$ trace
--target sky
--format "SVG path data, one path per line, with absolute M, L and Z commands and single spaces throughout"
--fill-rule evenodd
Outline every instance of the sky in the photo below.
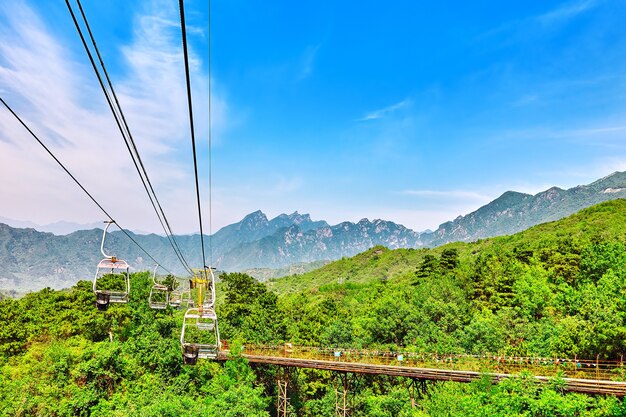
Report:
M 392 220 L 420 232 L 469 213 L 509 190 L 534 194 L 555 185 L 566 189 L 626 168 L 626 4 L 621 0 L 537 1 L 400 1 L 380 2 L 212 0 L 209 32 L 207 1 L 186 0 L 186 6 L 204 228 L 213 232 L 258 209 L 270 216 L 297 211 L 332 224 L 364 218 Z M 123 227 L 157 233 L 161 231 L 63 1 L 19 0 L 0 3 L 0 94 Z M 149 175 L 175 234 L 198 231 L 190 133 L 187 109 L 178 2 L 171 0 L 83 0 L 83 5 Z M 0 216 L 42 224 L 64 221 L 89 224 L 106 218 L 4 108 L 0 108 Z M 209 151 L 208 140 L 209 76 L 211 81 L 211 211 L 209 207 Z

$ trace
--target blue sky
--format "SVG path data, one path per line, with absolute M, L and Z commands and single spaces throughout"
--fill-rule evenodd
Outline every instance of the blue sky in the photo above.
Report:
M 626 166 L 626 2 L 614 0 L 504 2 L 492 1 L 460 2 L 310 2 L 212 1 L 213 170 L 213 230 L 259 208 L 271 216 L 296 210 L 333 223 L 366 217 L 392 220 L 417 230 L 434 229 L 442 222 L 470 212 L 509 190 L 535 193 L 555 185 L 565 188 L 590 182 Z M 57 153 L 126 227 L 159 232 L 158 224 L 137 179 L 62 1 L 21 0 L 0 5 L 0 93 L 48 139 Z M 83 2 L 152 180 L 177 233 L 196 231 L 190 143 L 186 115 L 177 2 L 170 0 Z M 89 223 L 102 217 L 5 113 L 0 111 L 0 192 L 7 197 L 0 206 L 0 216 L 46 223 L 61 220 Z M 207 43 L 207 2 L 186 1 L 192 51 L 194 94 L 201 154 L 201 168 L 206 175 Z M 206 209 L 207 186 L 203 175 L 203 194 Z

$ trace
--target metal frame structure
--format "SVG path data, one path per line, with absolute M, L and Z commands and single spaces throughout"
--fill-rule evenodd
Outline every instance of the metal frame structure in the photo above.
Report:
M 96 306 L 99 310 L 103 311 L 107 310 L 110 303 L 127 303 L 129 298 L 130 288 L 129 266 L 126 261 L 118 259 L 114 256 L 107 255 L 104 250 L 104 243 L 108 229 L 113 222 L 109 220 L 104 230 L 101 245 L 101 252 L 105 258 L 98 263 L 92 286 L 96 299 Z M 124 281 L 125 290 L 113 289 L 104 289 L 98 287 L 99 280 L 108 274 L 121 275 Z
M 195 304 L 197 307 L 188 308 L 184 316 L 182 327 L 180 340 L 183 359 L 185 364 L 195 364 L 199 358 L 217 359 L 220 347 L 220 340 L 217 316 L 214 309 L 215 295 L 215 279 L 212 267 L 205 267 L 207 268 L 194 270 L 194 276 L 190 282 L 190 286 L 194 291 L 196 297 Z M 193 328 L 202 334 L 206 335 L 211 332 L 213 333 L 213 340 L 210 344 L 205 341 L 192 341 L 187 338 L 188 334 L 186 330 Z
M 276 376 L 277 376 L 277 417 L 288 417 L 291 415 L 290 410 L 290 404 L 288 388 L 291 378 L 291 373 L 292 369 L 287 367 L 281 367 L 283 368 L 278 368 Z
M 345 372 L 334 373 L 334 379 L 338 379 L 338 381 L 334 380 L 333 382 L 335 393 L 335 415 L 338 417 L 351 417 L 350 396 L 350 375 Z
M 191 291 L 189 288 L 183 289 L 178 289 L 181 287 L 177 287 L 171 291 L 170 290 L 169 297 L 169 304 L 171 307 L 178 308 L 185 304 L 187 308 L 192 307 L 193 305 L 193 301 L 191 297 Z M 180 284 L 181 280 L 176 281 Z
M 181 306 L 182 302 L 182 291 L 174 289 L 170 292 L 169 297 L 168 304 L 172 307 L 173 307 L 177 308 Z
M 149 306 L 154 309 L 166 309 L 169 303 L 169 290 L 167 286 L 162 283 L 158 282 L 156 278 L 156 273 L 159 266 L 157 263 L 153 272 L 152 278 L 153 282 L 153 286 L 151 288 L 149 296 Z

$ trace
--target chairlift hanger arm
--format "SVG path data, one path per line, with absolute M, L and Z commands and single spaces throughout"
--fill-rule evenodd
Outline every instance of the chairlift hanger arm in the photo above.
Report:
M 115 257 L 106 254 L 104 248 L 104 244 L 107 232 L 110 226 L 110 225 L 115 222 L 113 220 L 109 220 L 104 222 L 107 224 L 103 232 L 103 235 L 101 243 L 101 252 L 105 258 L 109 259 L 113 259 Z

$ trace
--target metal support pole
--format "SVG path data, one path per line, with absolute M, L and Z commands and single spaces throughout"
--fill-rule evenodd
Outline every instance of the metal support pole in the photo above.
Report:
M 277 384 L 278 388 L 277 407 L 277 417 L 288 417 L 289 401 L 288 393 L 287 391 L 289 375 L 287 370 L 280 368 L 277 372 Z
M 335 415 L 338 417 L 350 417 L 350 410 L 348 398 L 349 388 L 349 377 L 347 373 L 343 372 L 338 374 L 339 383 L 334 383 L 335 394 L 336 400 Z
M 423 379 L 415 378 L 410 378 L 410 382 L 407 384 L 405 383 L 404 385 L 407 389 L 409 393 L 412 408 L 416 408 L 418 400 L 423 398 L 427 393 L 427 381 Z

